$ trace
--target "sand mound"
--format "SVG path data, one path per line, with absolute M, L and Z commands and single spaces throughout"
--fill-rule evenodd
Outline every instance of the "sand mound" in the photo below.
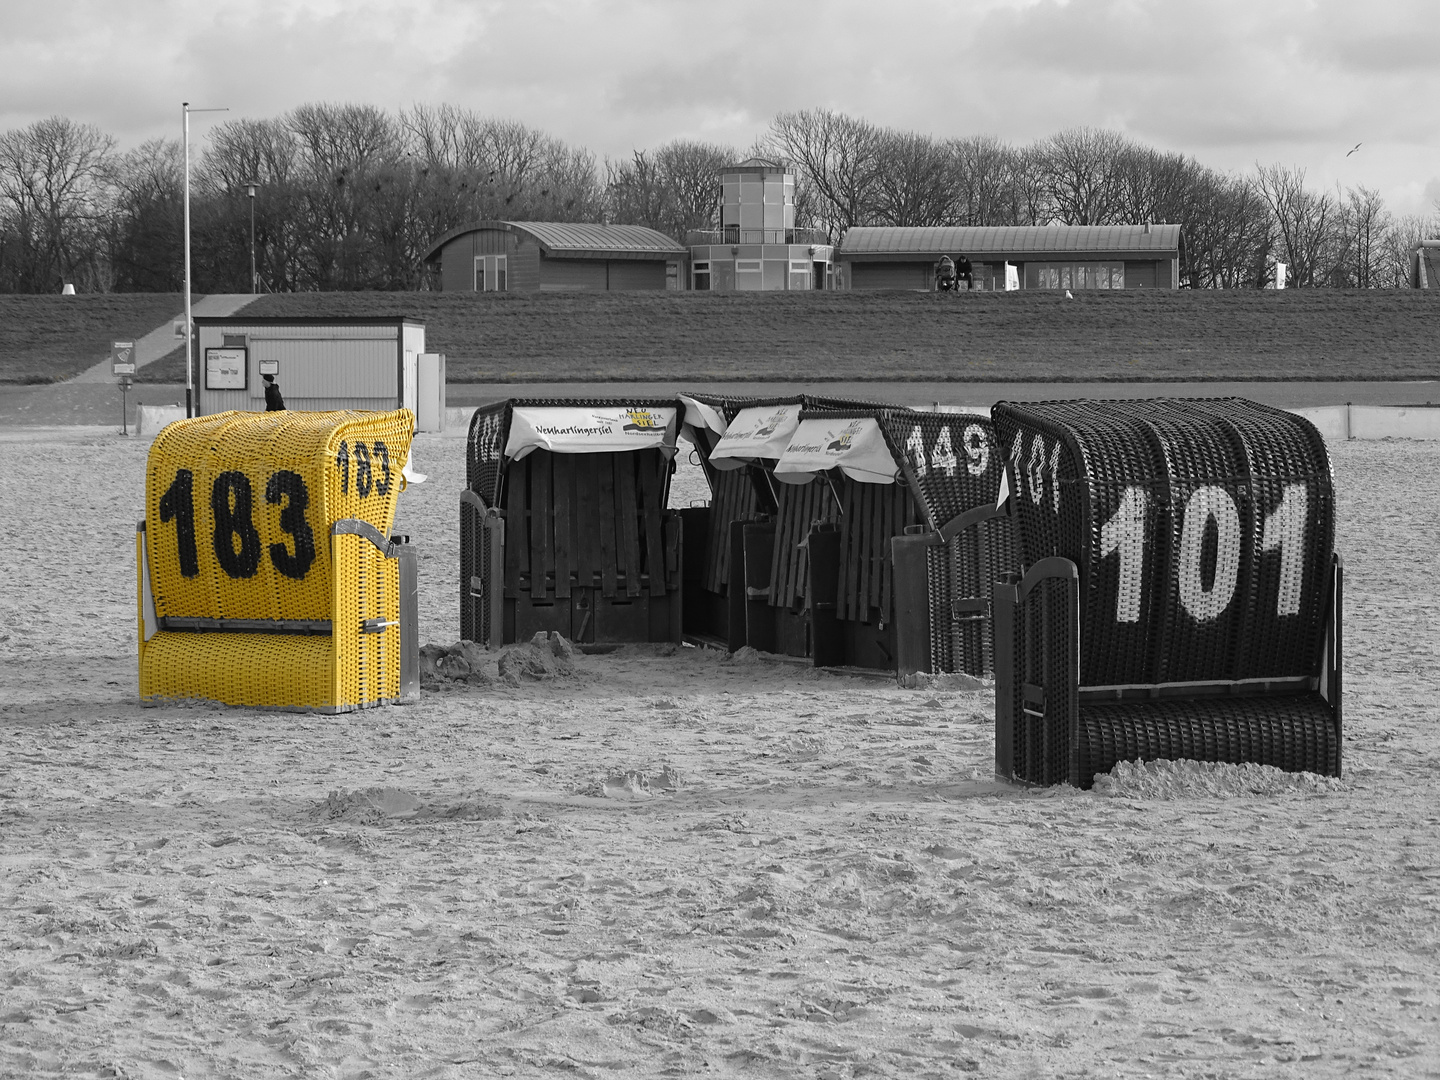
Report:
M 497 665 L 498 674 L 508 685 L 517 686 L 522 679 L 541 680 L 572 676 L 575 672 L 574 649 L 570 642 L 556 632 L 547 633 L 540 631 L 527 643 L 508 646 L 500 652 Z
M 1182 798 L 1225 798 L 1290 794 L 1310 794 L 1341 790 L 1344 786 L 1339 779 L 1308 773 L 1290 773 L 1269 765 L 1157 760 L 1148 762 L 1121 762 L 1108 774 L 1097 774 L 1094 783 L 1095 793 L 1115 798 L 1177 799 Z
M 332 791 L 316 807 L 316 816 L 322 820 L 381 826 L 389 822 L 450 820 L 454 821 L 491 820 L 506 816 L 501 808 L 476 796 L 444 800 L 424 800 L 410 792 L 395 787 L 373 787 L 356 791 Z
M 657 772 L 649 773 L 639 770 L 616 770 L 593 783 L 584 793 L 592 796 L 623 800 L 646 800 L 657 794 L 666 795 L 674 794 L 680 787 L 680 779 L 676 770 L 667 765 Z
M 421 686 L 426 690 L 440 690 L 448 683 L 462 683 L 472 685 L 489 686 L 494 680 L 494 661 L 482 645 L 463 639 L 447 647 L 428 643 L 420 647 Z
M 899 677 L 898 683 L 902 688 L 952 691 L 993 690 L 994 685 L 993 681 L 961 673 L 951 673 L 933 674 L 922 672 L 915 672 Z

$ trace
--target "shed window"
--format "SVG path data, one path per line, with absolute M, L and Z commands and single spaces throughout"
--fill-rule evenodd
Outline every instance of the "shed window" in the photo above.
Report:
M 507 256 L 486 255 L 475 257 L 475 292 L 493 291 L 508 291 L 508 275 Z

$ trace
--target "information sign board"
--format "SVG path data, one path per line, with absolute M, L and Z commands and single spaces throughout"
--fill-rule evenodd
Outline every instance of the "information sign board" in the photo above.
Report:
M 112 341 L 111 351 L 112 373 L 117 376 L 125 376 L 134 375 L 136 371 L 135 356 L 135 347 L 133 341 Z
M 216 348 L 212 347 L 205 350 L 206 372 L 206 389 L 246 389 L 246 347 L 228 347 Z

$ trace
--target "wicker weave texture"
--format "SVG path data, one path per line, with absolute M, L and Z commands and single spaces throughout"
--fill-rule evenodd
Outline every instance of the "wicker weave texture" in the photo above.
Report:
M 1317 693 L 1296 695 L 1142 702 L 1082 703 L 1078 723 L 1078 744 L 1068 779 L 1073 786 L 1089 788 L 1097 774 L 1109 773 L 1121 761 L 1176 759 L 1233 763 L 1252 762 L 1272 765 L 1287 771 L 1305 771 L 1325 775 L 1338 775 L 1339 745 L 1332 709 Z
M 998 446 L 993 421 L 978 415 L 921 412 L 892 408 L 879 412 L 881 426 L 917 503 L 934 529 L 978 506 L 995 504 L 1004 462 Z
M 329 619 L 333 571 L 329 530 L 335 521 L 351 518 L 367 521 L 388 536 L 402 484 L 401 471 L 408 458 L 413 419 L 407 409 L 388 412 L 231 412 L 170 424 L 156 437 L 147 461 L 146 514 L 151 580 L 159 616 L 261 619 Z
M 1334 498 L 1329 459 L 1322 439 L 1308 420 L 1242 399 L 997 403 L 992 414 L 1014 478 L 1015 518 L 1021 560 L 1026 566 L 1052 554 L 1072 559 L 1081 571 L 1082 684 L 1107 685 L 1312 674 L 1315 667 L 1334 529 Z
M 330 622 L 330 635 L 164 630 L 141 645 L 140 687 L 143 698 L 205 698 L 230 704 L 344 710 L 396 699 L 400 693 L 399 566 L 361 536 L 330 536 L 335 521 L 358 518 L 387 536 L 393 521 L 414 423 L 408 409 L 389 412 L 327 412 L 225 413 L 169 425 L 154 441 L 147 466 L 147 553 L 157 617 Z M 361 633 L 365 619 L 384 624 L 374 633 Z

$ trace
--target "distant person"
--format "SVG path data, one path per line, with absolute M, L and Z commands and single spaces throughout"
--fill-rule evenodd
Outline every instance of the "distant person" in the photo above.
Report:
M 956 272 L 958 280 L 966 290 L 972 289 L 973 273 L 973 268 L 968 256 L 962 255 L 956 265 Z
M 262 376 L 265 385 L 264 394 L 266 405 L 266 411 L 284 411 L 286 407 L 280 389 L 275 381 L 275 377 L 269 373 Z
M 957 278 L 955 267 L 953 262 L 948 255 L 942 255 L 935 265 L 934 270 L 936 287 L 938 291 L 951 291 L 956 288 Z

